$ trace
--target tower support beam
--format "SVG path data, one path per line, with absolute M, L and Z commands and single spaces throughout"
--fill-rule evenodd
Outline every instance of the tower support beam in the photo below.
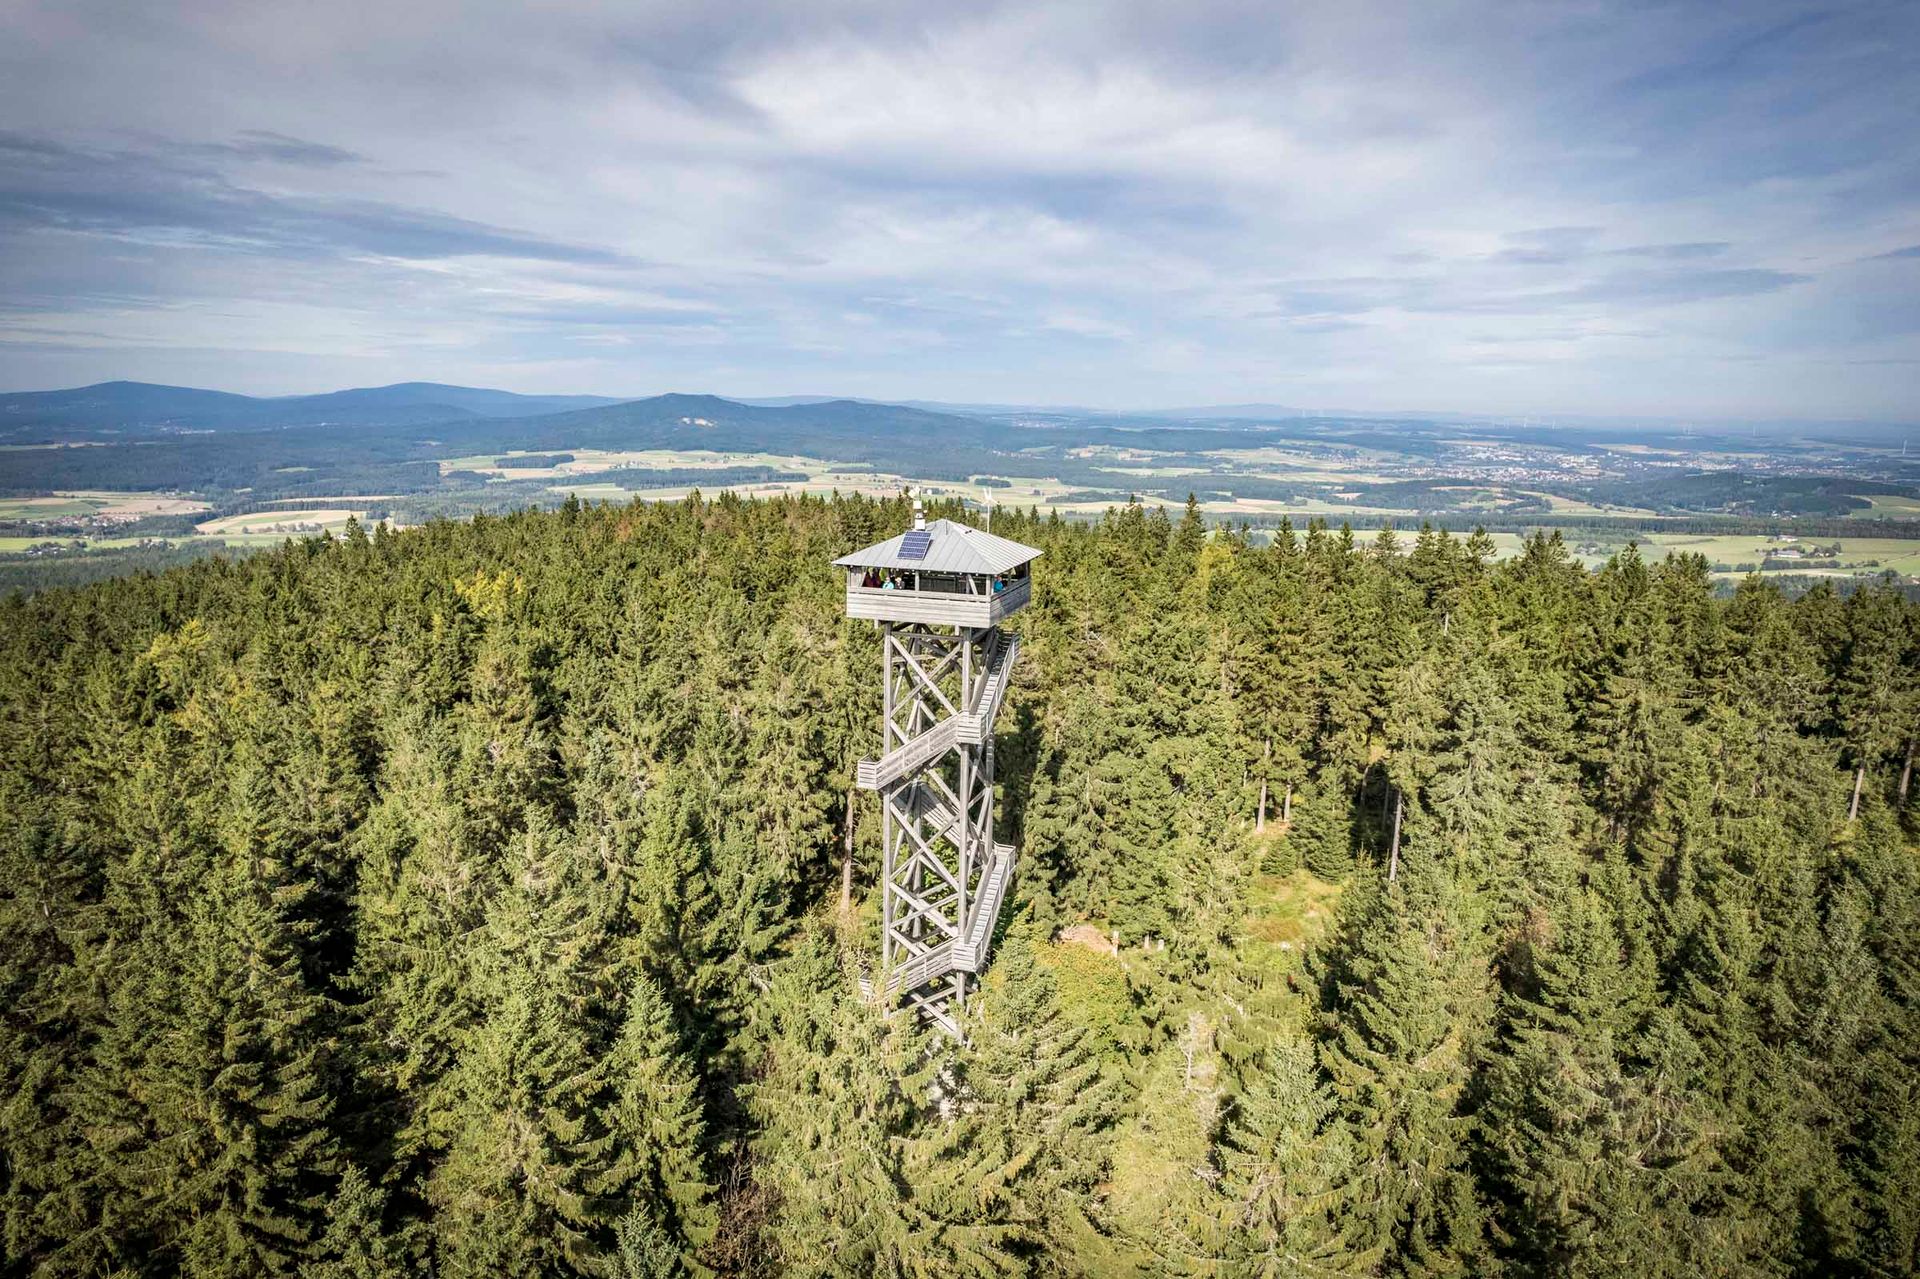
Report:
M 996 853 L 993 841 L 993 763 L 990 722 L 973 735 L 984 740 L 967 743 L 948 722 L 998 709 L 990 680 L 1000 679 L 1018 647 L 993 627 L 978 628 L 886 623 L 883 629 L 883 740 L 891 753 L 923 743 L 935 754 L 881 785 L 883 869 L 882 988 L 944 1027 L 953 1029 L 966 992 L 967 972 L 960 964 L 973 937 L 991 934 L 992 922 L 977 918 L 983 907 L 997 912 L 1001 895 L 984 900 Z M 951 968 L 928 972 L 927 956 L 944 946 Z

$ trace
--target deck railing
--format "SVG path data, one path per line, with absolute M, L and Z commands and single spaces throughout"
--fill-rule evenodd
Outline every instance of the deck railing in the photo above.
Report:
M 980 627 L 993 625 L 1026 605 L 1031 599 L 1031 579 L 1015 579 L 1000 592 L 977 594 L 948 590 L 889 589 L 861 586 L 858 578 L 850 576 L 846 592 L 846 611 L 850 617 L 875 620 L 912 621 Z

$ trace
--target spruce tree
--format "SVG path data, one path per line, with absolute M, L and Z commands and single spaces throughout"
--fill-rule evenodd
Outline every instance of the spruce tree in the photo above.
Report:
M 860 999 L 824 938 L 811 937 L 778 976 L 767 997 L 768 1011 L 778 1020 L 766 1040 L 767 1059 L 750 1096 L 758 1131 L 754 1142 L 756 1177 L 774 1205 L 757 1250 L 773 1255 L 782 1273 L 795 1276 L 927 1276 L 952 1272 L 955 1256 L 966 1256 L 976 1274 L 1012 1268 L 1010 1230 L 952 1231 L 929 1208 L 934 1203 L 956 1204 L 955 1166 L 924 1157 L 935 1151 L 926 1126 L 940 1122 L 932 1100 L 941 1066 L 927 1032 L 910 1016 L 890 1016 Z
M 1032 941 L 1017 930 L 996 950 L 990 982 L 975 1000 L 957 1070 L 957 1090 L 947 1142 L 962 1170 L 958 1181 L 974 1196 L 966 1211 L 1005 1230 L 1027 1250 L 1064 1248 L 1070 1223 L 1085 1221 L 1093 1212 L 1093 1195 L 1104 1169 L 1099 1134 L 1115 1117 L 1119 1099 L 1114 1081 L 1104 1075 L 1088 1031 L 1061 1009 L 1055 978 L 1036 961 Z
M 140 1258 L 198 1276 L 298 1273 L 315 1238 L 337 1146 L 327 1124 L 334 1104 L 329 1088 L 334 1008 L 304 985 L 298 951 L 280 909 L 280 888 L 267 864 L 245 845 L 217 853 L 187 903 L 181 929 L 151 929 L 120 957 L 143 973 L 145 981 L 121 983 L 112 998 L 93 1068 L 80 1084 L 82 1113 L 99 1161 L 95 1184 L 110 1250 L 124 1263 Z
M 1358 1221 L 1348 1200 L 1357 1174 L 1349 1130 L 1338 1121 L 1338 1107 L 1321 1076 L 1311 1043 L 1281 1034 L 1253 1062 L 1231 1111 L 1221 1149 L 1222 1236 L 1218 1248 L 1224 1274 L 1237 1279 L 1288 1279 L 1369 1273 L 1383 1249 L 1361 1250 L 1350 1238 Z
M 357 1165 L 347 1165 L 328 1204 L 326 1229 L 316 1248 L 316 1261 L 306 1271 L 316 1279 L 400 1279 L 411 1272 L 397 1241 L 389 1235 L 384 1219 L 389 1197 L 368 1179 Z
M 1487 1017 L 1486 968 L 1461 918 L 1461 905 L 1431 851 L 1412 841 L 1401 878 L 1359 901 L 1338 953 L 1331 957 L 1333 1030 L 1320 1053 L 1360 1170 L 1353 1181 L 1343 1233 L 1361 1250 L 1380 1254 L 1389 1272 L 1413 1275 L 1444 1274 L 1483 1268 L 1488 1260 L 1483 1209 L 1477 1201 L 1467 1162 L 1472 1121 L 1464 1101 L 1469 1065 Z
M 607 1096 L 599 1111 L 610 1142 L 606 1169 L 592 1186 L 596 1194 L 610 1200 L 619 1218 L 623 1256 L 637 1230 L 649 1241 L 643 1251 L 651 1254 L 670 1249 L 686 1272 L 704 1273 L 692 1259 L 714 1236 L 716 1222 L 712 1188 L 704 1167 L 705 1129 L 692 1070 L 686 1065 L 670 1007 L 652 980 L 637 978 L 628 997 L 624 1026 L 606 1060 Z
M 445 1082 L 444 1150 L 425 1180 L 425 1197 L 432 1208 L 431 1237 L 440 1273 L 453 1277 L 534 1269 L 592 1274 L 600 1265 L 610 1221 L 594 1201 L 591 1187 L 604 1179 L 611 1155 L 600 1107 L 605 1067 L 600 1051 L 606 1033 L 594 1011 L 605 1004 L 606 929 L 618 904 L 601 864 L 537 813 L 527 831 L 513 840 L 503 887 L 491 905 L 470 969 L 482 1014 L 453 1044 L 454 1062 Z
M 1635 1032 L 1619 941 L 1602 899 L 1575 888 L 1551 909 L 1557 935 L 1533 963 L 1531 989 L 1507 999 L 1505 1033 L 1488 1071 L 1487 1097 L 1477 1128 L 1502 1188 L 1500 1222 L 1514 1261 L 1524 1272 L 1585 1275 L 1692 1273 L 1687 1237 L 1693 1225 L 1686 1193 L 1696 1179 L 1686 1118 L 1663 1113 L 1643 1082 L 1624 1063 Z

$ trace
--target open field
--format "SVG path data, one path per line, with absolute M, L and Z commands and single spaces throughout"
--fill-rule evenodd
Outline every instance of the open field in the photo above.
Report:
M 1276 447 L 1212 450 L 1206 456 L 1217 459 L 1226 466 L 1255 476 L 1313 483 L 1348 483 L 1385 480 L 1391 478 L 1357 461 L 1352 462 Z
M 1140 486 L 1162 489 L 1166 495 L 1141 494 L 1143 504 L 1179 507 L 1186 487 L 1219 495 L 1201 503 L 1213 518 L 1273 518 L 1326 513 L 1333 517 L 1414 517 L 1417 511 L 1402 500 L 1368 500 L 1371 487 L 1395 482 L 1395 475 L 1364 458 L 1335 461 L 1294 450 L 1267 448 L 1180 454 L 1092 445 L 1067 452 L 1076 462 L 1093 464 L 1093 475 L 1081 469 L 1072 482 L 1042 471 L 1047 459 L 1035 458 L 1032 472 L 1019 459 L 985 477 L 1006 482 L 992 490 L 996 504 L 1040 507 L 1079 517 L 1096 516 Z M 979 484 L 934 480 L 811 456 L 775 453 L 653 449 L 620 452 L 559 447 L 542 454 L 520 452 L 441 459 L 441 473 L 469 472 L 501 481 L 544 480 L 554 495 L 573 493 L 585 500 L 679 500 L 693 490 L 686 472 L 762 467 L 804 478 L 729 484 L 724 487 L 742 495 L 857 493 L 887 496 L 909 485 L 929 495 L 980 499 Z M 1462 514 L 1480 510 L 1495 516 L 1527 501 L 1543 502 L 1556 514 L 1648 515 L 1641 508 L 1596 505 L 1505 483 L 1442 485 L 1435 492 L 1457 494 Z M 1268 489 L 1275 485 L 1339 485 L 1335 499 L 1303 495 L 1293 499 L 1238 495 L 1235 488 Z M 571 452 L 572 460 L 551 467 L 496 466 L 517 456 L 541 458 Z M 647 484 L 648 472 L 677 472 L 669 484 Z M 1194 464 L 1197 457 L 1211 460 L 1228 471 Z M 592 477 L 586 484 L 568 482 L 574 476 Z M 697 485 L 711 495 L 716 486 Z
M 1643 532 L 1630 537 L 1616 536 L 1601 543 L 1569 535 L 1567 546 L 1585 566 L 1597 567 L 1632 541 L 1640 547 L 1642 555 L 1653 561 L 1678 553 L 1696 553 L 1706 557 L 1718 577 L 1734 578 L 1759 569 L 1764 560 L 1798 544 L 1774 543 L 1759 535 L 1715 536 L 1680 533 Z M 1777 560 L 1765 572 L 1786 575 L 1848 577 L 1891 571 L 1905 576 L 1920 575 L 1920 541 L 1864 537 L 1837 539 L 1840 553 L 1832 558 Z M 1490 534 L 1501 558 L 1518 554 L 1523 540 L 1520 534 L 1499 532 Z M 1812 544 L 1832 546 L 1836 539 L 1809 539 Z
M 258 511 L 206 521 L 196 526 L 198 532 L 211 535 L 272 535 L 276 537 L 292 536 L 313 531 L 314 527 L 330 530 L 345 525 L 350 518 L 366 519 L 366 510 L 341 508 L 291 511 Z
M 60 494 L 60 496 L 102 504 L 98 514 L 108 518 L 136 518 L 153 515 L 189 514 L 210 509 L 210 504 L 204 501 L 168 494 L 100 491 L 76 491 Z
M 1135 447 L 1111 431 L 1102 440 L 1071 446 L 1047 442 L 963 458 L 982 468 L 967 479 L 929 480 L 910 473 L 917 464 L 938 469 L 945 455 L 894 454 L 869 462 L 757 448 L 757 437 L 744 448 L 583 448 L 557 441 L 538 449 L 500 449 L 435 459 L 440 476 L 451 477 L 437 492 L 393 492 L 379 474 L 357 479 L 348 495 L 325 497 L 325 510 L 296 509 L 314 500 L 266 487 L 232 489 L 230 495 L 258 509 L 213 519 L 209 502 L 177 493 L 141 493 L 74 486 L 23 498 L 0 499 L 0 517 L 25 535 L 0 540 L 0 554 L 17 554 L 42 541 L 83 538 L 91 552 L 135 547 L 112 523 L 149 516 L 192 514 L 203 522 L 173 539 L 255 549 L 317 532 L 337 533 L 351 517 L 367 524 L 369 509 L 450 513 L 528 501 L 550 506 L 570 493 L 589 501 L 680 501 L 696 488 L 710 497 L 724 489 L 752 498 L 839 493 L 889 497 L 909 486 L 927 495 L 1094 519 L 1142 487 L 1158 490 L 1139 499 L 1177 515 L 1189 488 L 1206 496 L 1201 509 L 1212 519 L 1367 521 L 1393 520 L 1408 541 L 1425 508 L 1441 507 L 1450 516 L 1524 527 L 1536 511 L 1558 517 L 1626 518 L 1660 529 L 1690 515 L 1662 498 L 1666 462 L 1644 471 L 1646 491 L 1616 475 L 1610 486 L 1592 486 L 1592 500 L 1562 495 L 1552 459 L 1527 458 L 1514 443 L 1470 433 L 1443 438 L 1448 447 L 1481 444 L 1497 453 L 1448 463 L 1414 450 L 1396 457 L 1374 431 L 1361 442 L 1249 438 L 1247 447 L 1172 452 L 1165 431 L 1139 437 L 1156 447 Z M 1801 576 L 1920 575 L 1920 541 L 1843 536 L 1838 555 L 1779 559 L 1787 545 L 1755 535 L 1713 536 L 1652 531 L 1634 538 L 1651 559 L 1682 551 L 1703 554 L 1721 578 L 1737 577 L 1772 557 L 1771 572 Z M 1568 546 L 1587 566 L 1599 565 L 1628 543 L 1625 531 L 1566 528 Z M 1920 520 L 1920 497 L 1874 496 L 1854 515 L 1862 534 L 1873 533 L 1873 519 Z M 1685 453 L 1648 444 L 1626 444 L 1621 456 L 1713 457 L 1733 466 L 1765 455 Z M 1494 543 L 1503 557 L 1519 550 L 1520 536 L 1499 532 Z M 1584 463 L 1559 473 L 1581 483 L 1597 472 Z M 275 474 L 313 471 L 290 456 Z M 755 472 L 789 474 L 789 479 L 755 479 Z
M 1800 559 L 1775 566 L 1777 572 L 1842 577 L 1891 571 L 1904 575 L 1920 574 L 1920 541 L 1865 537 L 1838 539 L 1807 539 L 1806 545 L 1840 546 L 1839 554 L 1833 558 Z M 1712 563 L 1758 567 L 1769 552 L 1777 556 L 1788 547 L 1756 536 L 1708 536 L 1681 534 L 1651 534 L 1646 541 L 1667 551 L 1700 553 Z
M 1235 462 L 1261 464 L 1262 475 L 1211 474 L 1144 450 L 1091 448 L 1073 451 L 1103 463 L 1101 471 L 1112 476 L 1111 493 L 1129 492 L 1132 479 L 1193 479 L 1193 487 L 1227 495 L 1202 502 L 1203 512 L 1217 519 L 1326 516 L 1329 520 L 1390 518 L 1414 525 L 1419 515 L 1407 506 L 1367 502 L 1369 488 L 1390 478 L 1359 466 L 1343 471 L 1330 470 L 1324 460 L 1280 449 L 1234 451 Z M 696 487 L 683 483 L 642 488 L 648 470 L 680 472 L 758 466 L 799 473 L 806 478 L 730 485 L 731 491 L 751 497 L 840 492 L 887 496 L 908 485 L 931 496 L 957 496 L 978 503 L 982 488 L 974 483 L 935 482 L 803 456 L 682 450 L 656 450 L 620 454 L 577 450 L 574 463 L 528 474 L 554 478 L 547 490 L 557 497 L 572 493 L 588 501 L 677 501 Z M 1772 571 L 1809 575 L 1852 576 L 1890 570 L 1906 575 L 1920 573 L 1920 542 L 1862 538 L 1845 540 L 1840 556 L 1776 564 Z M 1053 476 L 1003 473 L 988 477 L 1008 483 L 990 490 L 995 504 L 1056 510 L 1069 516 L 1096 517 L 1121 499 L 1089 495 L 1086 484 L 1070 485 Z M 1759 536 L 1714 537 L 1650 531 L 1636 538 L 1646 554 L 1659 557 L 1676 550 L 1704 554 L 1722 576 L 1736 576 L 1767 558 L 1769 544 Z M 1544 499 L 1555 515 L 1652 516 L 1643 508 L 1591 504 L 1512 485 L 1492 483 L 1439 486 L 1435 491 L 1459 495 L 1465 515 L 1480 510 L 1495 519 L 1522 498 Z M 1339 483 L 1348 502 L 1234 497 L 1236 479 Z M 1624 536 L 1576 542 L 1570 532 L 1569 543 L 1589 567 L 1601 563 L 1627 543 Z M 582 485 L 565 483 L 567 474 L 608 471 L 612 462 L 631 469 L 632 474 Z M 496 458 L 464 458 L 441 462 L 442 468 L 478 470 L 517 478 L 521 472 L 483 466 Z M 1182 499 L 1142 494 L 1142 504 L 1179 510 Z M 1516 534 L 1495 534 L 1502 555 L 1516 553 L 1521 541 Z M 1907 514 L 1899 504 L 1913 499 L 1888 499 L 1887 515 Z M 1287 471 L 1288 463 L 1314 465 L 1311 471 Z
M 90 516 L 97 513 L 100 508 L 95 504 L 57 496 L 0 499 L 0 520 L 44 520 Z
M 744 496 L 849 493 L 889 497 L 908 485 L 929 496 L 953 496 L 979 501 L 982 487 L 969 481 L 928 480 L 810 456 L 697 450 L 653 450 L 623 452 L 559 449 L 548 452 L 572 452 L 573 461 L 543 468 L 500 467 L 493 464 L 514 454 L 445 459 L 439 463 L 443 474 L 464 470 L 504 480 L 549 480 L 548 492 L 558 495 L 573 494 L 584 500 L 680 501 L 696 487 L 710 495 L 720 487 L 688 484 L 647 485 L 648 472 L 720 471 L 754 466 L 801 475 L 800 479 L 729 484 L 723 487 Z M 1008 487 L 992 489 L 995 503 L 1059 507 L 1066 514 L 1098 514 L 1110 501 L 1067 502 L 1066 498 L 1078 488 L 1052 476 L 997 474 L 988 478 L 1007 480 Z M 1126 492 L 1131 477 L 1116 470 L 1111 489 Z M 567 483 L 568 476 L 594 476 L 590 483 Z M 1192 468 L 1177 468 L 1181 474 L 1199 474 Z M 608 471 L 620 472 L 618 479 L 608 478 Z
M 859 493 L 889 497 L 908 485 L 929 496 L 954 496 L 978 501 L 982 487 L 969 481 L 925 480 L 807 456 L 679 450 L 616 453 L 561 449 L 575 453 L 575 461 L 551 468 L 503 468 L 487 465 L 498 458 L 461 458 L 441 461 L 442 471 L 467 470 L 507 479 L 550 479 L 549 492 L 561 495 L 571 493 L 585 500 L 680 500 L 696 487 L 708 495 L 720 491 L 719 487 L 686 485 L 646 486 L 649 471 L 720 471 L 752 466 L 800 474 L 802 479 L 724 485 L 726 489 L 744 495 Z M 993 489 L 995 500 L 1001 504 L 1046 505 L 1071 491 L 1071 487 L 1052 477 L 995 475 L 989 478 L 1009 480 L 1010 487 Z M 564 482 L 569 475 L 595 475 L 593 482 L 582 484 Z M 604 477 L 608 470 L 624 472 L 618 481 Z M 1128 487 L 1116 481 L 1115 490 Z
M 51 542 L 68 543 L 75 539 L 47 535 L 43 536 L 0 536 L 0 554 L 21 554 L 34 546 Z M 124 550 L 138 547 L 143 538 L 84 538 L 87 550 Z
M 550 479 L 549 491 L 557 495 L 574 494 L 584 500 L 681 500 L 696 486 L 680 483 L 668 486 L 645 486 L 647 471 L 721 470 L 755 465 L 801 474 L 802 479 L 726 485 L 729 490 L 747 496 L 848 493 L 888 496 L 909 485 L 928 496 L 955 496 L 978 502 L 982 489 L 977 483 L 946 480 L 927 480 L 804 456 L 676 450 L 617 453 L 561 449 L 574 452 L 574 461 L 550 468 L 503 468 L 491 465 L 499 457 L 447 459 L 439 463 L 444 473 L 463 469 L 506 479 Z M 995 504 L 1054 508 L 1068 515 L 1095 516 L 1122 499 L 1103 496 L 1076 500 L 1075 494 L 1089 491 L 1088 483 L 1070 484 L 1050 475 L 998 473 L 985 477 L 1007 482 L 991 490 Z M 1235 476 L 1209 475 L 1197 467 L 1139 465 L 1155 457 L 1138 450 L 1085 450 L 1117 465 L 1099 468 L 1113 478 L 1098 487 L 1115 494 L 1130 492 L 1132 479 L 1195 477 L 1194 487 L 1230 492 Z M 1207 513 L 1221 517 L 1240 515 L 1273 517 L 1328 509 L 1328 504 L 1230 497 L 1202 504 Z M 1337 508 L 1342 516 L 1385 516 L 1406 514 L 1406 508 L 1365 504 L 1363 480 L 1350 473 L 1331 478 L 1356 485 L 1357 501 Z M 1182 500 L 1142 495 L 1143 504 L 1179 507 Z M 567 475 L 595 474 L 589 484 L 566 484 Z M 1295 479 L 1294 475 L 1245 476 L 1249 479 Z M 617 480 L 604 477 L 608 470 L 629 471 Z M 709 495 L 718 489 L 700 486 Z
M 209 509 L 207 502 L 175 495 L 97 490 L 60 491 L 46 496 L 0 499 L 0 520 L 41 520 L 98 517 L 114 520 L 131 520 L 153 515 L 188 514 Z
M 1597 505 L 1577 499 L 1547 492 L 1521 489 L 1510 489 L 1515 496 L 1533 497 L 1545 501 L 1554 514 L 1625 515 L 1649 515 L 1654 513 L 1641 507 Z
M 1131 477 L 1152 478 L 1175 478 L 1183 476 L 1203 476 L 1211 474 L 1207 468 L 1201 467 L 1169 465 L 1160 467 L 1134 466 L 1104 467 L 1099 469 L 1107 473 Z
M 723 452 L 704 450 L 652 450 L 614 451 L 560 447 L 530 452 L 522 450 L 466 456 L 439 461 L 441 472 L 467 471 L 509 480 L 554 479 L 614 470 L 715 469 L 762 466 L 778 470 L 811 471 L 835 468 L 850 469 L 845 464 L 828 462 L 821 459 L 752 452 Z M 554 466 L 500 466 L 495 463 L 517 457 L 547 457 L 561 453 L 571 453 L 574 460 Z
M 1891 495 L 1860 495 L 1872 505 L 1870 509 L 1849 512 L 1849 517 L 1859 519 L 1888 518 L 1902 518 L 1907 519 L 1920 518 L 1920 498 Z
M 328 495 L 328 500 L 336 501 L 342 504 L 355 504 L 385 502 L 403 500 L 406 495 L 398 494 L 353 494 L 349 495 Z M 292 498 L 266 499 L 262 504 L 267 506 L 284 506 L 314 500 L 306 497 L 294 497 Z

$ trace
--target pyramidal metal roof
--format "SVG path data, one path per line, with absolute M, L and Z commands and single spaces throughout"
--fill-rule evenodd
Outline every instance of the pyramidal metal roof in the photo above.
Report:
M 850 568 L 901 569 L 927 572 L 994 575 L 1006 573 L 1040 556 L 1040 550 L 946 519 L 928 521 L 925 531 L 931 536 L 925 557 L 912 559 L 900 555 L 907 533 L 836 559 L 835 565 Z

